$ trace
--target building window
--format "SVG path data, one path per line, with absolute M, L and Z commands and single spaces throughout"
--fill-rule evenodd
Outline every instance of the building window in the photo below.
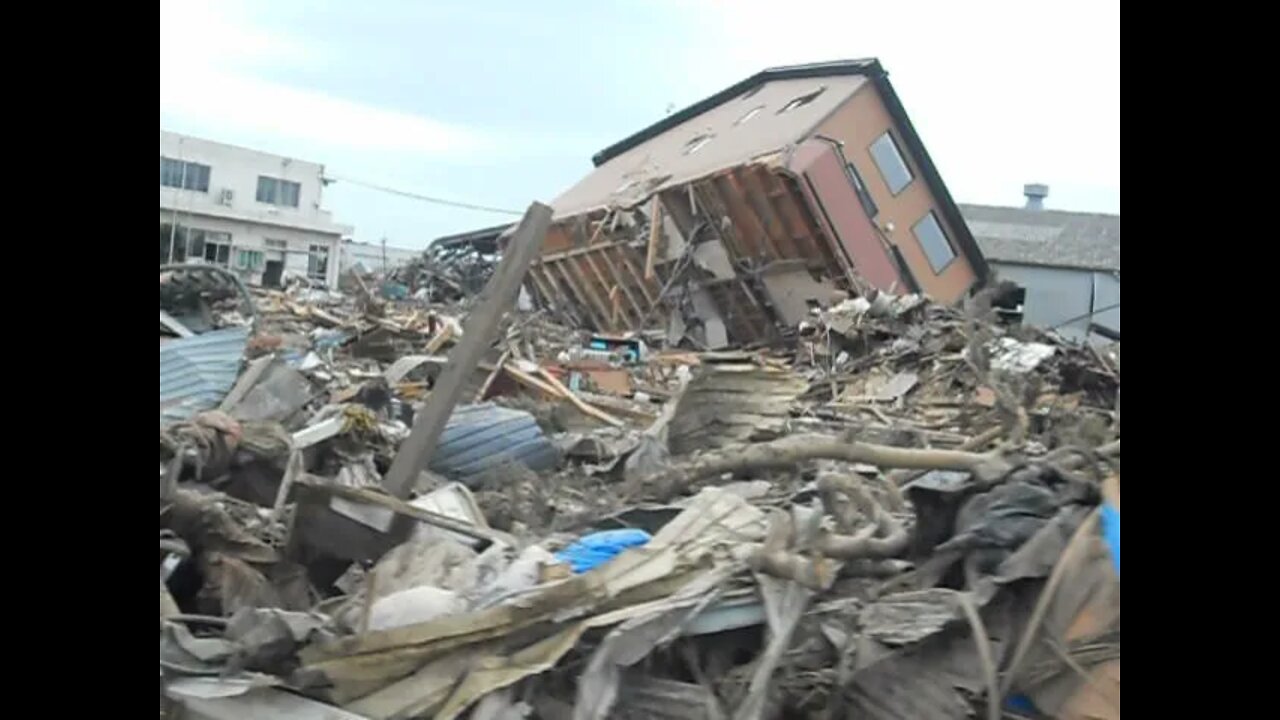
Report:
M 231 252 L 231 236 L 227 233 L 222 233 L 197 230 L 192 230 L 192 253 L 196 253 L 195 246 L 197 239 L 203 246 L 203 258 L 206 262 L 224 267 L 229 267 Z
M 825 91 L 825 87 L 819 87 L 818 89 L 808 94 L 800 96 L 791 100 L 778 111 L 778 114 L 782 114 L 811 103 Z
M 187 228 L 166 223 L 160 223 L 160 265 L 185 262 L 187 255 L 188 237 Z
M 256 196 L 258 202 L 280 206 L 291 207 L 299 207 L 300 183 L 259 175 Z
M 160 260 L 161 264 L 201 261 L 227 266 L 230 260 L 231 238 L 229 233 L 215 232 L 178 225 L 176 228 L 170 223 L 160 223 Z
M 940 274 L 951 262 L 956 256 L 955 251 L 932 211 L 914 225 L 912 230 L 935 274 Z
M 896 196 L 912 181 L 913 176 L 903 157 L 891 132 L 887 131 L 870 146 L 870 152 L 882 176 L 892 195 Z
M 256 271 L 262 267 L 264 260 L 264 254 L 260 251 L 239 249 L 236 254 L 236 268 L 249 271 Z
M 762 104 L 749 110 L 737 120 L 735 121 L 734 125 L 740 125 L 747 122 L 757 115 L 765 108 Z
M 309 249 L 308 260 L 308 278 L 314 280 L 322 282 L 327 282 L 327 273 L 329 258 L 329 248 L 321 245 L 311 245 Z
M 160 161 L 160 186 L 204 192 L 208 192 L 211 168 L 205 165 L 168 158 L 161 156 Z
M 866 213 L 869 218 L 875 218 L 878 213 L 878 208 L 871 197 L 860 175 L 855 166 L 851 163 L 846 163 L 846 171 L 849 178 L 856 191 L 860 201 Z
M 685 155 L 690 155 L 698 151 L 712 139 L 712 135 L 704 134 L 695 137 L 686 144 L 684 152 Z

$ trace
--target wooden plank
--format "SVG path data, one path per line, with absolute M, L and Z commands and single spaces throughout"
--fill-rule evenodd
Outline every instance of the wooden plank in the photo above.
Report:
M 511 350 L 508 348 L 503 350 L 497 362 L 496 366 L 491 370 L 479 389 L 474 398 L 474 402 L 481 402 L 499 374 L 502 367 L 510 356 Z
M 615 427 L 624 427 L 624 422 L 588 404 L 561 383 L 557 378 L 544 368 L 539 367 L 538 373 L 545 382 L 555 388 L 563 398 L 567 400 L 583 413 L 607 423 Z
M 449 361 L 415 420 L 409 436 L 401 445 L 384 480 L 385 487 L 397 498 L 407 498 L 421 469 L 425 468 L 439 440 L 440 435 L 461 395 L 466 380 L 473 372 L 492 342 L 504 313 L 513 305 L 531 262 L 539 253 L 551 220 L 552 208 L 539 203 L 533 203 L 526 212 L 504 252 L 496 270 L 480 294 L 474 311 L 468 316 L 462 338 L 449 355 Z
M 656 278 L 654 268 L 656 260 L 658 245 L 658 240 L 661 234 L 663 206 L 659 195 L 655 194 L 653 200 L 650 221 L 650 231 L 647 246 L 644 277 L 645 281 L 652 281 Z

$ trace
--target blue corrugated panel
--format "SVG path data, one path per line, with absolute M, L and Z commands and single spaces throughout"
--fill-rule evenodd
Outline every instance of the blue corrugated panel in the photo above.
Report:
M 553 468 L 559 461 L 558 452 L 542 432 L 532 415 L 526 412 L 486 403 L 459 407 L 453 412 L 430 462 L 431 470 L 469 485 L 475 476 L 492 467 L 510 461 L 517 461 L 536 471 Z
M 218 406 L 234 385 L 238 377 L 250 332 L 249 327 L 233 327 L 161 343 L 160 348 L 160 425 L 186 420 L 198 413 Z

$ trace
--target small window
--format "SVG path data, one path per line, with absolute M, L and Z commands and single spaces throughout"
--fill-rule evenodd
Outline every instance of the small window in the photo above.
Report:
M 890 132 L 886 130 L 870 147 L 870 152 L 882 176 L 892 195 L 896 196 L 912 182 L 913 176 L 903 157 L 895 140 Z
M 695 137 L 686 144 L 684 152 L 685 155 L 690 155 L 698 151 L 710 141 L 713 136 L 708 134 L 704 134 Z
M 869 193 L 856 167 L 851 163 L 846 163 L 846 171 L 851 182 L 855 189 L 861 203 L 869 218 L 875 218 L 878 213 L 878 208 Z
M 912 230 L 935 274 L 941 273 L 951 262 L 957 256 L 951 244 L 932 211 L 914 225 Z
M 825 87 L 819 87 L 818 89 L 808 94 L 800 96 L 790 101 L 779 110 L 777 114 L 782 114 L 811 103 L 825 91 Z
M 262 266 L 263 262 L 263 253 L 259 251 L 241 249 L 237 251 L 237 260 L 236 264 L 237 268 L 251 271 L 256 270 Z
M 765 108 L 762 104 L 749 110 L 737 120 L 734 124 L 738 126 L 747 122 L 757 115 Z
M 207 262 L 225 267 L 229 265 L 231 257 L 231 236 L 227 233 L 211 232 L 199 230 L 191 230 L 190 252 L 192 257 L 202 257 Z
M 323 282 L 327 282 L 327 271 L 329 259 L 329 248 L 322 245 L 311 245 L 309 248 L 307 277 L 313 280 Z
M 211 170 L 210 166 L 168 158 L 161 156 L 160 161 L 160 186 L 204 192 L 208 192 Z
M 288 207 L 298 207 L 300 199 L 300 183 L 264 176 L 259 176 L 256 197 L 257 201 L 262 203 Z

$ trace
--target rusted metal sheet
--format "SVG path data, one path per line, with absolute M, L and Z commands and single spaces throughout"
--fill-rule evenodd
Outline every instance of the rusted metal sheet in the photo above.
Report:
M 799 145 L 787 166 L 805 181 L 801 186 L 811 207 L 816 208 L 820 217 L 851 259 L 856 273 L 873 287 L 886 292 L 903 291 L 906 286 L 885 242 L 868 216 L 848 175 L 839 146 L 825 140 L 813 139 Z

